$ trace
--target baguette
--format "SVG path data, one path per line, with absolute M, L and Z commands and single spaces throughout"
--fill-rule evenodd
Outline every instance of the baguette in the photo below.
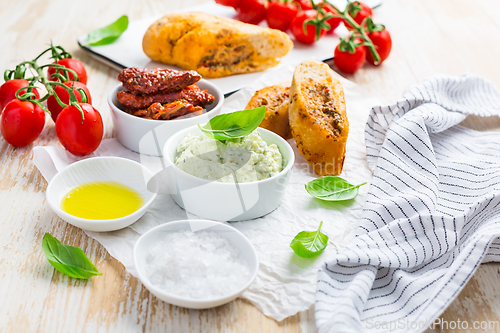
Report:
M 349 125 L 347 117 L 343 88 L 339 80 L 335 78 L 333 72 L 328 65 L 312 60 L 306 60 L 297 66 L 294 72 L 290 93 L 289 115 L 291 130 L 299 151 L 306 159 L 309 164 L 318 175 L 323 176 L 341 174 L 345 156 Z
M 246 106 L 246 109 L 253 109 L 262 106 L 266 106 L 266 113 L 263 120 L 259 126 L 269 130 L 281 136 L 286 140 L 292 138 L 292 135 L 290 130 L 288 109 L 289 105 L 290 82 L 284 82 L 277 85 L 266 87 L 257 91 Z
M 264 28 L 230 19 L 196 12 L 178 13 L 166 15 L 150 26 L 143 38 L 143 49 L 147 56 L 156 61 L 181 67 L 187 69 L 195 70 L 204 77 L 214 78 L 237 74 L 262 71 L 278 64 L 280 59 L 292 49 L 293 43 L 287 34 L 275 29 Z

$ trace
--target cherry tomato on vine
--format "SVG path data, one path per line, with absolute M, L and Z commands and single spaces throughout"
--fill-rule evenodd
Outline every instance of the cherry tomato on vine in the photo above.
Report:
M 239 4 L 237 11 L 237 16 L 240 21 L 257 25 L 266 18 L 266 11 L 267 9 L 265 0 L 242 0 Z
M 296 40 L 302 43 L 307 44 L 313 44 L 316 40 L 316 33 L 318 28 L 312 24 L 307 24 L 305 32 L 303 26 L 304 22 L 311 19 L 315 20 L 317 16 L 317 10 L 306 10 L 298 13 L 296 17 L 292 20 L 290 28 L 291 32 L 295 36 Z M 320 28 L 319 38 L 321 38 L 326 34 L 327 30 L 323 28 Z
M 18 99 L 14 99 L 7 103 L 3 110 L 0 121 L 0 130 L 5 140 L 10 144 L 16 147 L 23 147 L 35 141 L 43 130 L 45 123 L 45 113 L 43 109 L 34 103 L 27 101 L 22 101 Z
M 313 8 L 311 4 L 311 0 L 296 0 L 298 1 L 293 1 L 296 2 L 299 6 L 299 10 L 302 11 L 314 9 Z
M 215 0 L 215 2 L 221 5 L 229 7 L 234 7 L 232 8 L 237 9 L 239 4 L 242 0 Z
M 338 18 L 334 17 L 327 20 L 326 21 L 330 26 L 330 30 L 329 28 L 328 32 L 333 32 L 340 24 L 343 20 L 342 18 Z M 317 6 L 322 6 L 326 13 L 337 15 L 339 14 L 332 6 L 326 3 L 321 2 L 317 4 L 319 5 Z
M 23 87 L 30 85 L 28 81 L 24 79 L 12 79 L 7 81 L 0 86 L 0 114 L 6 105 L 6 104 L 12 100 L 16 98 L 15 95 L 16 91 Z M 38 91 L 35 87 L 32 91 L 36 96 L 37 100 L 40 96 Z M 25 89 L 21 91 L 20 96 L 28 91 Z
M 338 69 L 343 72 L 348 73 L 353 73 L 360 69 L 364 64 L 366 60 L 366 53 L 365 49 L 363 45 L 356 46 L 352 54 L 349 50 L 341 50 L 341 43 L 335 48 L 334 55 L 334 62 Z
M 371 17 L 373 16 L 373 12 L 371 8 L 367 5 L 361 2 L 358 1 L 354 1 L 356 2 L 349 3 L 347 7 L 347 10 L 349 14 L 353 19 L 356 23 L 361 24 L 367 17 Z M 349 23 L 345 22 L 344 22 L 347 29 L 352 30 L 353 28 Z
M 103 134 L 103 124 L 101 115 L 92 105 L 85 103 L 79 103 L 84 115 L 84 119 L 82 122 L 82 114 L 74 105 L 70 105 L 62 110 L 58 116 L 55 127 L 57 136 L 62 145 L 72 154 L 78 156 L 85 156 L 95 151 L 101 143 Z
M 381 31 L 377 31 L 369 32 L 368 36 L 374 44 L 377 51 L 380 57 L 380 62 L 376 65 L 379 65 L 386 60 L 390 53 L 392 46 L 392 40 L 390 34 L 385 28 Z M 366 59 L 370 64 L 375 65 L 373 57 L 368 47 L 364 47 L 366 48 Z
M 73 70 L 75 71 L 78 77 L 78 81 L 84 84 L 87 84 L 87 73 L 85 68 L 81 61 L 73 58 L 64 58 L 53 63 L 57 64 Z M 56 73 L 56 69 L 52 67 L 49 67 L 47 76 L 50 81 L 58 81 L 58 78 L 51 78 L 52 74 Z M 71 82 L 74 78 L 74 75 L 68 72 L 69 76 Z M 62 71 L 58 70 L 59 73 L 64 76 L 64 74 Z
M 76 81 L 67 81 L 62 84 L 72 89 L 79 103 L 82 101 L 82 97 L 80 93 L 76 88 L 80 88 L 83 89 L 87 97 L 87 103 L 92 105 L 92 101 L 90 93 L 86 85 L 80 82 Z M 59 105 L 54 95 L 50 95 L 47 100 L 47 107 L 51 113 L 51 116 L 54 122 L 56 122 L 57 117 L 63 109 L 63 107 Z M 64 104 L 69 104 L 70 95 L 67 90 L 60 86 L 56 86 L 54 89 L 55 93 Z
M 296 16 L 298 12 L 298 7 L 295 3 L 279 1 L 274 1 L 269 3 L 267 11 L 266 18 L 269 28 L 278 29 L 285 32 L 290 26 L 291 22 Z

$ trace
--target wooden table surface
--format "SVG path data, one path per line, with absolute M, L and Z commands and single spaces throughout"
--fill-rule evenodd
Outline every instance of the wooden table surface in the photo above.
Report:
M 316 332 L 313 307 L 279 323 L 266 317 L 247 301 L 239 299 L 221 307 L 200 311 L 179 308 L 160 301 L 153 296 L 95 241 L 86 236 L 83 231 L 64 222 L 51 211 L 45 199 L 46 182 L 32 163 L 32 147 L 40 145 L 58 145 L 54 125 L 50 119 L 39 139 L 25 148 L 14 148 L 0 138 L 0 332 L 294 332 Z M 393 52 L 381 68 L 367 66 L 349 78 L 387 104 L 401 96 L 406 87 L 420 82 L 427 77 L 440 73 L 458 75 L 468 72 L 483 76 L 500 88 L 500 24 L 496 16 L 500 13 L 500 1 L 433 0 L 408 1 L 383 0 L 383 5 L 375 11 L 375 21 L 385 23 L 393 38 Z M 201 0 L 146 0 L 140 1 L 106 0 L 37 0 L 15 1 L 1 0 L 0 24 L 1 70 L 12 68 L 21 61 L 32 59 L 52 41 L 64 47 L 85 63 L 89 77 L 88 85 L 96 108 L 101 111 L 106 125 L 106 137 L 113 137 L 112 122 L 106 100 L 107 92 L 117 83 L 116 72 L 92 59 L 78 48 L 75 37 L 113 21 L 124 13 L 134 20 L 205 2 Z M 441 316 L 445 321 L 459 320 L 471 323 L 483 320 L 500 321 L 500 264 L 486 264 L 481 266 L 459 296 Z M 42 254 L 41 241 L 45 232 L 49 232 L 64 242 L 82 248 L 103 275 L 86 281 L 71 279 L 55 271 Z M 500 119 L 470 117 L 463 123 L 469 127 L 481 130 L 500 130 Z M 454 332 L 481 332 L 469 330 L 454 330 Z M 452 331 L 438 328 L 438 332 Z

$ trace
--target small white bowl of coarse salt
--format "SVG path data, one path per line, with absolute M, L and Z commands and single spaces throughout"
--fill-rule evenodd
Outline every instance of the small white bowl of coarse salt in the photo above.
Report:
M 150 230 L 141 236 L 134 247 L 134 262 L 139 278 L 149 291 L 165 302 L 175 305 L 188 308 L 199 309 L 215 307 L 232 301 L 247 289 L 256 277 L 259 264 L 256 252 L 249 240 L 240 232 L 233 227 L 223 223 L 203 220 L 190 220 L 165 223 Z

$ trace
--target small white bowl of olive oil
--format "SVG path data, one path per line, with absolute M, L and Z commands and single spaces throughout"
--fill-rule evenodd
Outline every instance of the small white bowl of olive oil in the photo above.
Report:
M 156 197 L 156 193 L 149 192 L 146 185 L 153 175 L 151 171 L 135 161 L 117 157 L 94 157 L 77 162 L 70 165 L 56 175 L 49 183 L 46 193 L 48 203 L 57 215 L 69 223 L 85 230 L 100 232 L 111 231 L 121 229 L 133 223 L 142 217 Z

